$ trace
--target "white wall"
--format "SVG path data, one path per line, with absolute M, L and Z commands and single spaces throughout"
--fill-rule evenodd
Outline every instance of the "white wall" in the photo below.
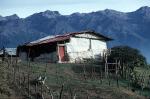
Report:
M 89 49 L 90 43 L 90 41 L 88 38 L 97 38 L 98 37 L 88 34 L 89 35 L 85 34 L 80 34 L 82 35 L 77 35 L 83 37 L 89 37 L 87 38 L 82 38 L 71 37 L 70 42 L 66 44 L 66 49 L 70 59 L 70 62 L 74 62 L 76 60 L 82 60 L 84 58 L 96 58 L 100 56 L 101 55 L 102 55 L 103 50 L 108 48 L 107 47 L 107 46 L 105 41 L 95 40 L 96 39 L 91 39 L 91 49 Z

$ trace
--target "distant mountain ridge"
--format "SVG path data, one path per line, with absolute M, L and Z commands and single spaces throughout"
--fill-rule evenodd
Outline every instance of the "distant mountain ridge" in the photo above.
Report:
M 68 32 L 82 31 L 87 30 L 94 30 L 97 32 L 102 33 L 107 36 L 111 37 L 115 40 L 109 43 L 109 47 L 111 47 L 117 45 L 128 45 L 132 47 L 140 49 L 150 62 L 150 54 L 149 52 L 150 48 L 150 43 L 149 45 L 150 39 L 150 7 L 144 6 L 146 7 L 142 7 L 135 11 L 126 13 L 113 10 L 109 9 L 88 13 L 74 13 L 70 15 L 62 15 L 57 11 L 51 11 L 47 10 L 44 12 L 36 13 L 32 15 L 25 18 L 20 18 L 15 14 L 11 16 L 8 16 L 4 17 L 0 16 L 0 47 L 6 46 L 7 47 L 16 47 L 17 45 L 32 41 L 48 35 L 53 35 L 60 34 Z

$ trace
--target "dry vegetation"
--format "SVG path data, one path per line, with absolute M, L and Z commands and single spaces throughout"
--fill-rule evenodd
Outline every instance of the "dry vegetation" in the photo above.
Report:
M 91 74 L 91 72 L 89 72 L 83 73 L 82 66 L 78 72 L 73 68 L 77 67 L 77 64 L 57 64 L 35 63 L 25 62 L 17 63 L 3 62 L 5 63 L 0 63 L 0 97 L 2 99 L 6 99 L 4 98 L 10 99 L 14 98 L 15 99 L 48 99 L 146 99 L 146 97 L 138 95 L 136 91 L 132 93 L 132 88 L 129 88 L 127 82 L 126 84 L 124 80 L 119 80 L 119 86 L 117 86 L 116 81 L 113 79 L 109 79 L 109 80 L 99 76 L 96 76 L 99 74 L 95 73 Z M 37 79 L 40 79 L 41 76 L 43 78 L 43 82 Z

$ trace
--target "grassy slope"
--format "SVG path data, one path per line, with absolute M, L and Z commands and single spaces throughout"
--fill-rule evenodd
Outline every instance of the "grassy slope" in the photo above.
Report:
M 150 88 L 150 84 L 149 86 L 147 86 L 148 84 L 148 80 L 150 76 L 150 68 L 148 67 L 136 67 L 135 70 L 136 74 L 137 72 L 138 78 L 140 75 L 140 78 L 144 78 L 144 82 L 145 86 Z M 142 94 L 140 95 L 149 96 L 150 98 L 150 91 L 149 93 L 150 90 L 146 88 L 142 91 L 138 89 L 139 92 L 138 93 Z
M 29 80 L 31 81 L 35 79 L 40 76 L 46 76 L 47 78 L 45 83 L 50 89 L 55 98 L 57 99 L 59 95 L 62 85 L 64 85 L 63 98 L 66 99 L 70 99 L 71 95 L 71 92 L 74 96 L 76 94 L 77 99 L 88 99 L 86 98 L 93 99 L 145 99 L 144 97 L 140 96 L 137 94 L 132 92 L 126 88 L 124 88 L 128 86 L 123 81 L 118 83 L 121 85 L 117 88 L 115 80 L 110 80 L 110 87 L 108 80 L 104 79 L 102 81 L 97 78 L 93 77 L 92 78 L 84 79 L 84 75 L 79 73 L 75 73 L 72 68 L 73 68 L 73 65 L 69 64 L 52 64 L 34 63 L 30 63 L 30 66 L 29 64 L 24 62 L 25 63 L 20 63 L 16 65 L 14 65 L 16 68 L 15 73 L 16 77 L 14 83 L 14 77 L 13 66 L 9 66 L 9 68 L 7 64 L 0 64 L 2 68 L 0 72 L 3 72 L 1 77 L 0 84 L 1 84 L 0 88 L 4 88 L 7 92 L 1 92 L 0 97 L 4 97 L 8 98 L 13 97 L 27 97 L 28 92 L 27 89 L 27 85 L 28 81 L 27 77 L 29 72 L 30 76 Z M 31 84 L 30 85 L 30 96 L 34 99 L 35 90 L 35 86 Z M 45 97 L 50 97 L 50 95 L 44 86 L 43 87 L 43 92 Z M 40 86 L 38 86 L 37 90 L 40 94 Z M 23 81 L 24 77 L 25 79 L 24 83 Z

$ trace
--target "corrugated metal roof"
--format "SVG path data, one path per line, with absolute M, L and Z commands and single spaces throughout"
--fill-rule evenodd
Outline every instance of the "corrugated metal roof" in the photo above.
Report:
M 93 34 L 97 36 L 102 38 L 107 41 L 112 40 L 112 39 L 100 34 L 93 31 L 83 31 L 81 32 L 75 32 L 67 33 L 62 35 L 50 36 L 45 37 L 35 41 L 33 41 L 25 45 L 26 46 L 30 46 L 42 44 L 55 42 L 67 40 L 68 39 L 72 36 L 74 36 L 78 34 L 88 33 Z
M 35 41 L 30 42 L 31 44 L 38 43 L 45 40 L 50 39 L 56 37 L 54 36 L 49 36 L 42 38 Z
M 28 43 L 27 46 L 30 46 L 42 44 L 55 42 L 62 41 L 66 40 L 70 38 L 70 36 L 55 36 L 55 37 L 43 40 L 44 41 L 35 42 L 33 41 L 32 43 Z
M 5 48 L 5 52 L 10 55 L 16 55 L 16 48 Z M 3 50 L 0 50 L 0 55 L 3 55 Z

